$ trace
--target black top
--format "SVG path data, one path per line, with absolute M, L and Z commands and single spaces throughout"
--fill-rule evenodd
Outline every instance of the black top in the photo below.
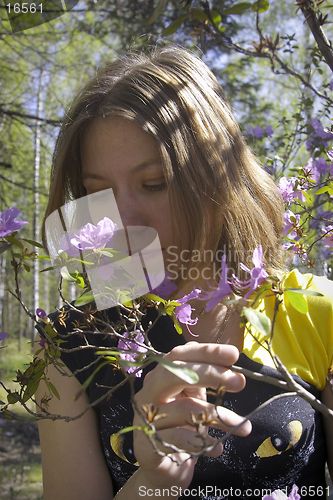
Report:
M 271 490 L 287 488 L 288 494 L 293 484 L 298 485 L 302 498 L 313 498 L 313 494 L 326 498 L 325 468 L 326 452 L 321 414 L 312 408 L 310 404 L 298 396 L 291 396 L 277 399 L 252 417 L 252 433 L 246 438 L 232 436 L 225 442 L 223 454 L 219 458 L 200 457 L 195 468 L 193 480 L 189 488 L 194 491 L 181 498 L 223 499 L 232 498 L 260 499 Z M 137 468 L 132 446 L 132 434 L 128 432 L 118 437 L 117 432 L 132 424 L 133 412 L 130 401 L 130 387 L 128 382 L 109 396 L 93 406 L 98 418 L 100 436 L 107 465 L 109 469 L 115 495 Z M 244 416 L 273 396 L 284 391 L 272 385 L 247 378 L 247 385 L 240 393 L 227 393 L 223 400 L 224 406 Z M 64 334 L 67 342 L 61 345 L 67 349 L 86 344 L 85 337 L 91 345 L 113 347 L 117 342 L 108 335 L 90 333 L 80 334 L 71 332 L 82 318 L 81 314 L 72 310 L 66 320 L 66 327 L 58 322 L 59 312 L 49 315 L 60 334 Z M 102 362 L 91 348 L 74 352 L 61 354 L 61 359 L 82 384 Z M 170 318 L 163 315 L 150 331 L 149 339 L 156 350 L 167 352 L 177 345 L 184 344 L 184 337 L 177 333 Z M 112 387 L 125 378 L 122 372 L 109 364 L 99 370 L 86 390 L 89 400 L 93 404 L 109 390 L 100 386 Z M 270 367 L 261 365 L 242 353 L 236 364 L 279 379 L 277 371 Z M 319 390 L 295 374 L 294 379 L 318 398 L 320 394 Z M 110 322 L 117 321 L 118 317 L 117 307 L 98 314 Z M 149 308 L 143 319 L 143 327 L 147 328 L 149 320 L 153 321 L 157 314 L 154 308 Z M 145 369 L 142 378 L 135 377 L 135 390 L 140 390 L 144 376 L 154 365 Z M 224 435 L 222 431 L 210 429 L 210 434 L 218 437 Z

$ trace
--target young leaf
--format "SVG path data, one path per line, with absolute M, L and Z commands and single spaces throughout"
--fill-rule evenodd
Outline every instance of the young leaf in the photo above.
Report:
M 191 18 L 197 20 L 197 21 L 201 21 L 203 22 L 207 20 L 207 16 L 206 12 L 202 9 L 197 8 L 193 8 L 189 11 Z
M 30 380 L 23 394 L 22 400 L 24 403 L 28 401 L 35 393 L 38 387 L 40 379 L 34 379 L 34 378 Z
M 126 433 L 131 432 L 135 430 L 142 430 L 145 428 L 142 426 L 129 426 L 122 429 L 115 434 L 113 434 L 114 438 L 115 436 L 119 436 Z
M 182 330 L 183 331 L 181 326 L 178 321 L 176 317 L 174 317 L 173 320 L 174 322 L 174 326 L 176 330 L 179 335 L 182 334 Z
M 13 245 L 14 245 L 22 249 L 24 248 L 24 246 L 22 242 L 13 235 L 6 236 L 6 241 L 7 241 Z
M 63 279 L 67 280 L 65 281 L 76 282 L 76 278 L 73 277 L 71 273 L 70 274 L 68 270 L 65 266 L 61 268 L 60 273 Z
M 43 248 L 44 250 L 44 246 L 40 243 L 34 240 L 23 238 L 21 238 L 22 240 L 27 242 L 33 246 L 40 248 Z
M 170 0 L 158 0 L 158 2 L 155 9 L 154 9 L 153 13 L 149 19 L 148 18 L 147 24 L 152 24 L 157 21 L 157 20 L 161 15 L 166 8 L 169 1 Z
M 40 271 L 40 273 L 49 271 L 57 268 L 55 267 L 57 266 L 52 266 L 48 267 Z
M 265 337 L 269 337 L 271 330 L 271 322 L 270 318 L 263 313 L 254 309 L 248 307 L 244 307 L 243 312 L 247 319 L 254 328 Z
M 199 377 L 197 373 L 193 370 L 184 366 L 179 365 L 173 362 L 169 361 L 162 357 L 157 356 L 153 356 L 152 359 L 156 361 L 162 365 L 169 371 L 175 375 L 189 384 L 194 384 L 199 381 Z
M 157 302 L 162 302 L 164 305 L 166 302 L 166 300 L 160 297 L 155 294 L 151 293 L 149 293 L 145 295 L 145 298 L 152 301 Z
M 18 392 L 9 392 L 7 395 L 7 400 L 9 404 L 14 404 L 20 400 L 20 396 Z
M 242 14 L 246 11 L 251 9 L 252 8 L 252 4 L 248 2 L 241 2 L 235 4 L 229 8 L 226 9 L 222 11 L 222 15 L 238 15 Z
M 75 300 L 74 305 L 77 307 L 85 305 L 92 302 L 94 300 L 94 296 L 92 292 L 93 291 L 87 291 L 82 294 Z
M 305 314 L 308 312 L 308 304 L 305 296 L 297 290 L 292 290 L 288 289 L 290 290 L 285 290 L 284 293 L 285 299 L 287 303 L 289 302 L 291 306 L 299 312 Z
M 324 296 L 323 294 L 317 291 L 305 289 L 292 288 L 288 288 L 284 290 L 287 291 L 291 291 L 305 295 L 318 296 Z
M 59 393 L 56 388 L 50 381 L 46 380 L 44 381 L 46 382 L 48 389 L 49 387 L 50 392 L 52 392 L 57 399 L 60 400 L 60 396 Z
M 316 195 L 322 194 L 327 192 L 329 195 L 333 195 L 333 183 L 329 183 L 331 184 L 324 186 L 316 191 Z
M 266 11 L 269 9 L 270 3 L 269 5 L 269 0 L 258 0 L 253 4 L 252 5 L 252 9 L 253 11 L 261 13 Z
M 80 392 L 75 399 L 77 399 L 77 398 L 81 392 L 87 388 L 93 380 L 95 376 L 101 369 L 103 367 L 109 363 L 105 361 L 106 362 L 102 362 L 84 382 L 82 385 L 81 391 Z
M 182 15 L 166 27 L 163 32 L 163 35 L 167 36 L 171 35 L 177 31 L 177 30 L 183 23 L 186 19 L 187 17 L 186 15 Z
M 117 350 L 100 350 L 102 351 L 97 350 L 96 352 L 95 350 L 95 354 L 102 356 L 120 356 L 120 352 Z

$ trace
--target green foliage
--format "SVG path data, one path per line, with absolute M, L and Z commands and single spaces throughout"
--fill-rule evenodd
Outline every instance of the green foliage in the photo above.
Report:
M 290 303 L 292 307 L 302 314 L 306 314 L 308 311 L 308 304 L 306 298 L 303 294 L 298 293 L 297 290 L 290 290 L 290 289 L 284 291 L 284 296 L 286 303 Z
M 78 307 L 91 303 L 94 299 L 94 296 L 92 292 L 92 291 L 89 290 L 84 292 L 75 300 L 74 304 L 77 308 Z
M 262 335 L 261 339 L 268 339 L 271 333 L 271 322 L 270 318 L 265 315 L 265 314 L 261 312 L 248 307 L 243 307 L 243 313 L 247 319 L 257 332 Z
M 193 370 L 189 368 L 168 360 L 163 357 L 157 356 L 152 356 L 151 359 L 161 364 L 164 368 L 172 373 L 182 380 L 189 384 L 194 384 L 198 382 L 199 378 L 198 374 Z

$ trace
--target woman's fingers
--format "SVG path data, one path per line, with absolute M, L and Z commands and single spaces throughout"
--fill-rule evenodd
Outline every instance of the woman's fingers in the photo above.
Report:
M 139 404 L 149 401 L 154 404 L 158 404 L 167 402 L 173 399 L 187 387 L 192 387 L 211 388 L 216 389 L 222 386 L 226 392 L 239 392 L 245 387 L 245 377 L 241 374 L 236 373 L 223 366 L 214 364 L 185 362 L 176 360 L 174 363 L 181 367 L 193 370 L 198 376 L 198 381 L 194 384 L 190 384 L 160 365 L 146 375 L 143 387 L 137 394 L 136 398 Z
M 248 435 L 252 429 L 250 421 L 246 420 L 241 416 L 226 408 L 208 403 L 202 400 L 188 397 L 184 397 L 161 405 L 157 408 L 157 416 L 154 421 L 155 428 L 158 430 L 188 426 L 193 426 L 193 429 L 197 425 L 213 427 L 243 437 Z
M 195 341 L 185 343 L 187 344 L 175 347 L 164 357 L 171 361 L 177 360 L 181 361 L 198 362 L 203 362 L 229 367 L 237 361 L 239 357 L 239 351 L 234 345 L 226 344 L 199 343 Z
M 207 456 L 215 457 L 220 456 L 223 451 L 223 446 L 217 439 L 210 436 L 206 433 L 200 436 L 196 431 L 186 428 L 177 428 L 173 429 L 167 429 L 158 432 L 158 440 L 157 445 L 159 450 L 167 454 L 178 452 L 181 450 L 191 454 L 196 454 L 205 450 L 203 454 Z
M 157 404 L 170 401 L 186 388 L 205 388 L 210 387 L 216 389 L 223 386 L 224 390 L 230 392 L 237 392 L 243 389 L 245 385 L 245 377 L 228 369 L 231 365 L 237 361 L 239 354 L 238 349 L 232 345 L 222 345 L 193 342 L 189 342 L 183 346 L 178 346 L 165 356 L 165 359 L 178 365 L 191 369 L 197 373 L 199 377 L 199 381 L 195 384 L 191 384 L 187 383 L 176 375 L 172 373 L 160 364 L 153 370 L 146 375 L 142 389 L 138 394 L 138 399 L 147 401 L 145 394 L 146 392 L 150 402 Z

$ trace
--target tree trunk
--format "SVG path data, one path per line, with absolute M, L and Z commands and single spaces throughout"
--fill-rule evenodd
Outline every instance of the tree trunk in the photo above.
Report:
M 37 241 L 39 240 L 40 232 L 40 228 L 39 224 L 40 218 L 40 197 L 39 193 L 40 181 L 40 164 L 41 142 L 41 125 L 39 120 L 36 120 L 35 126 L 34 143 L 34 167 L 33 190 L 33 198 L 34 202 L 33 211 L 33 239 Z M 33 311 L 35 312 L 37 307 L 39 307 L 39 278 L 40 276 L 39 271 L 40 267 L 38 259 L 35 259 L 33 269 Z M 38 78 L 36 116 L 41 117 L 43 113 L 43 69 L 40 67 Z M 35 331 L 34 327 L 32 324 L 31 336 L 32 346 L 34 341 Z

